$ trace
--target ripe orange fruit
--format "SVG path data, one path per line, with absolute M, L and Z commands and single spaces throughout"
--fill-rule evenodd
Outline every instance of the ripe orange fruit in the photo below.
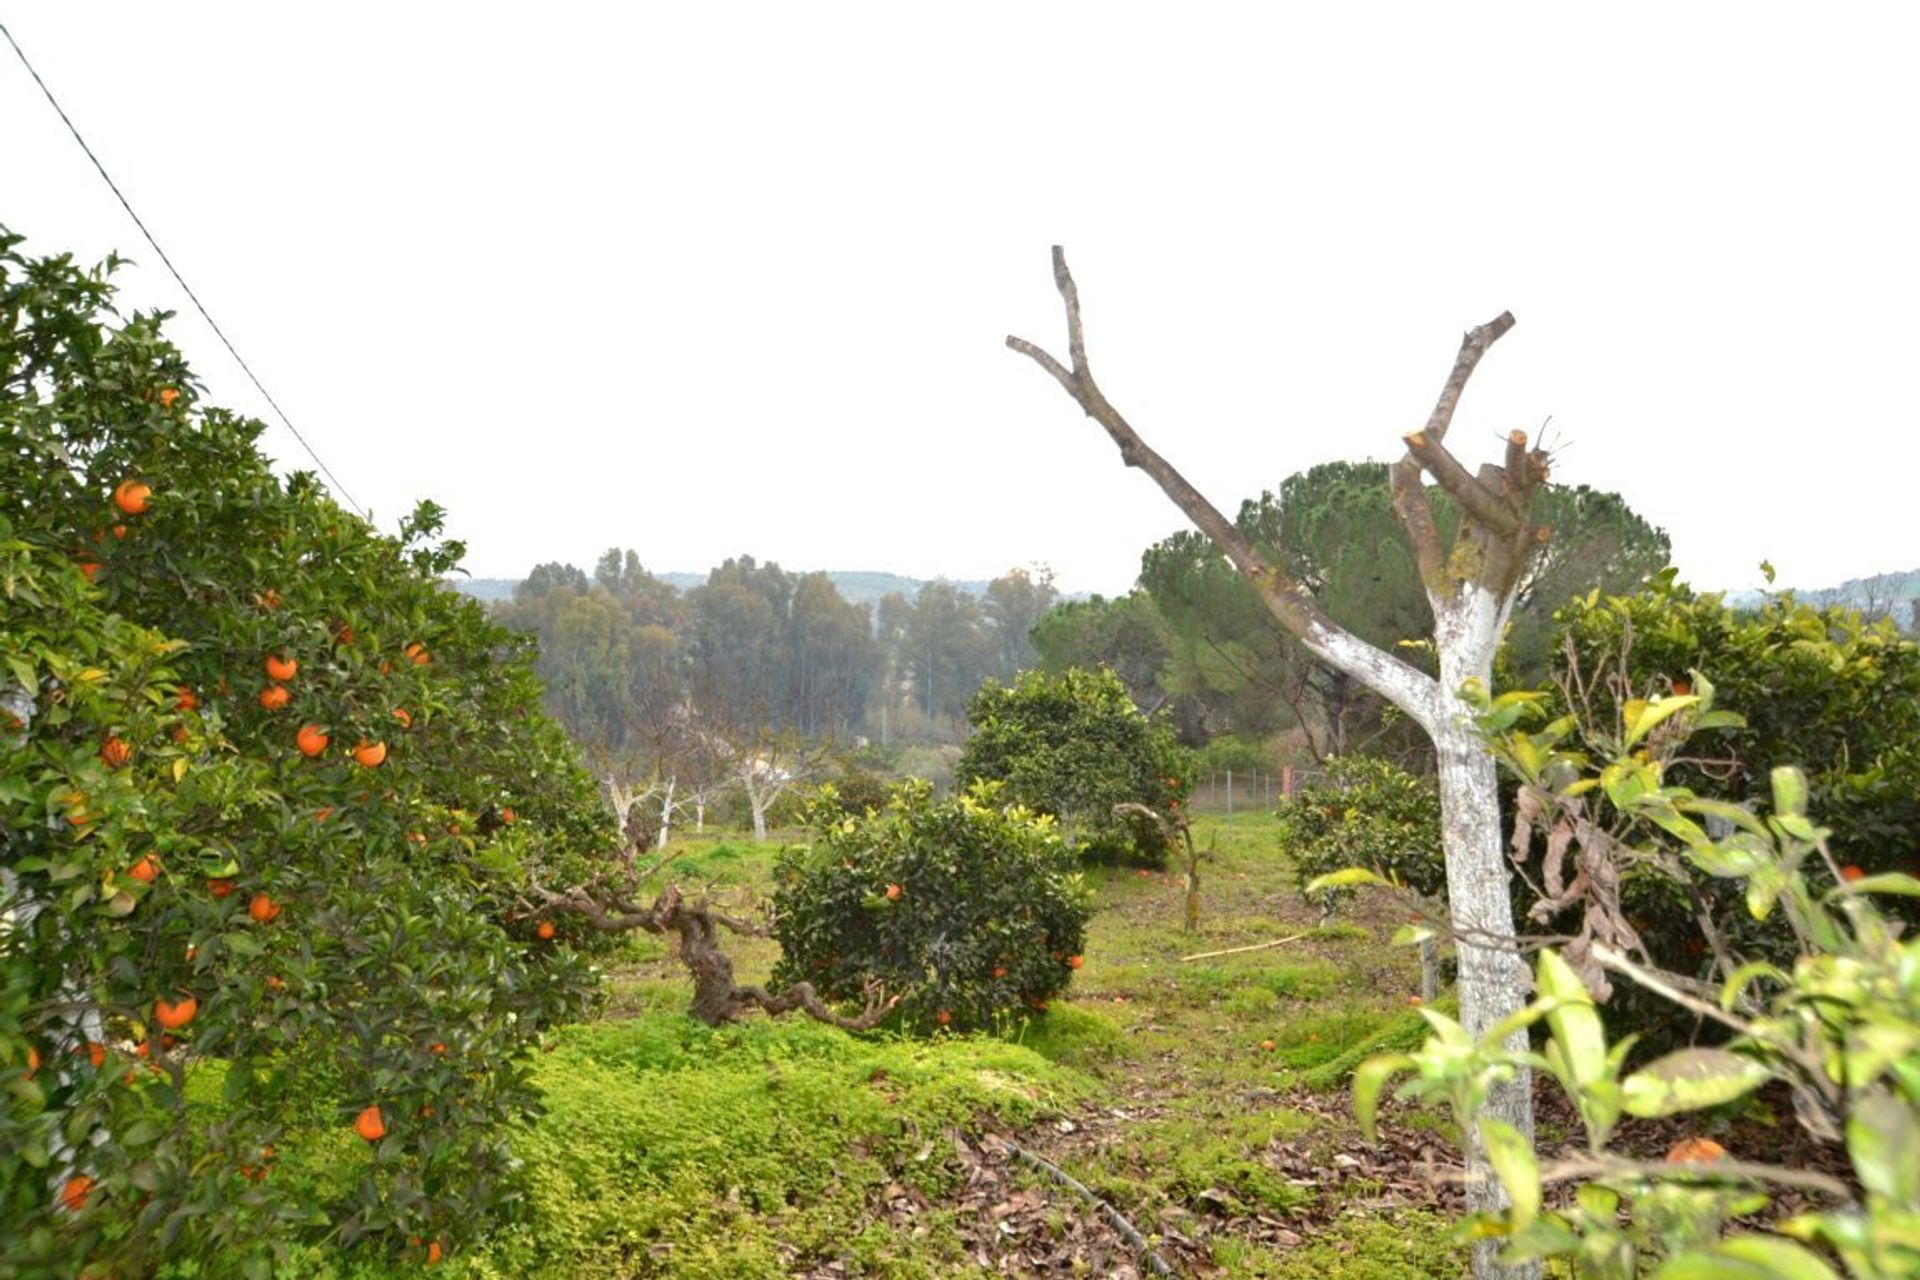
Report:
M 392 713 L 393 717 L 402 725 L 403 729 L 410 729 L 412 720 L 411 714 L 403 708 L 395 708 Z
M 206 881 L 206 886 L 209 893 L 218 899 L 222 899 L 232 893 L 235 888 L 235 882 L 230 878 L 211 878 Z
M 31 1080 L 38 1070 L 41 1064 L 41 1058 L 35 1046 L 29 1045 L 26 1054 L 27 1071 L 24 1078 Z
M 278 608 L 282 603 L 281 598 L 277 590 L 270 588 L 257 597 L 259 603 L 263 608 L 272 609 Z
M 1665 1156 L 1665 1162 L 1674 1164 L 1697 1163 L 1710 1163 L 1725 1158 L 1728 1154 L 1723 1146 L 1710 1138 L 1690 1137 L 1676 1144 Z
M 936 1022 L 941 1025 L 948 1025 L 951 1021 L 951 1015 L 949 1011 L 945 1009 L 941 1009 L 936 1012 Z
M 176 708 L 183 712 L 188 712 L 198 709 L 200 704 L 196 694 L 191 688 L 183 687 L 179 690 L 176 700 Z
M 285 989 L 285 980 L 277 975 L 269 975 L 264 981 L 264 985 L 269 989 L 277 992 Z
M 1688 696 L 1692 689 L 1691 681 L 1683 678 L 1671 680 L 1672 693 L 1676 696 Z
M 998 966 L 993 970 L 993 975 L 996 979 L 1006 977 L 1008 970 L 1003 966 Z
M 116 524 L 111 527 L 111 531 L 116 540 L 122 540 L 126 537 L 128 530 L 126 525 L 122 524 Z
M 110 734 L 104 741 L 98 754 L 100 759 L 110 768 L 118 768 L 124 766 L 131 758 L 132 748 L 125 740 Z
M 542 920 L 536 928 L 537 936 L 543 940 L 550 940 L 556 935 L 556 929 L 553 923 L 547 920 Z
M 1410 1006 L 1418 1007 L 1423 1003 L 1422 998 L 1418 995 L 1412 995 L 1407 999 Z
M 414 642 L 405 647 L 404 654 L 414 665 L 427 665 L 433 660 L 430 653 L 420 642 Z
M 516 820 L 516 816 L 513 809 L 509 807 L 505 807 L 500 810 L 500 817 L 502 822 L 506 825 L 512 825 Z
M 371 768 L 380 766 L 387 757 L 387 748 L 384 742 L 369 743 L 362 739 L 354 748 L 353 755 L 355 760 L 364 767 Z
M 425 1265 L 436 1265 L 442 1258 L 442 1246 L 438 1240 L 429 1242 L 425 1258 Z
M 293 659 L 270 654 L 265 660 L 264 667 L 270 678 L 276 681 L 284 682 L 293 679 L 298 670 L 298 662 Z
M 886 886 L 885 893 L 886 899 L 890 901 L 896 901 L 901 897 L 902 889 L 900 885 L 891 883 Z
M 443 1042 L 435 1042 L 429 1046 L 429 1052 L 440 1055 L 444 1055 L 447 1051 L 447 1045 Z
M 152 884 L 157 878 L 159 867 L 151 855 L 143 855 L 141 859 L 135 863 L 128 873 L 130 877 L 143 883 Z
M 176 1003 L 163 998 L 156 1000 L 154 1007 L 154 1019 L 161 1027 L 170 1030 L 177 1030 L 189 1024 L 197 1014 L 197 1000 L 189 994 Z
M 177 388 L 165 387 L 158 394 L 158 399 L 163 409 L 170 409 L 178 398 L 180 394 Z
M 1840 873 L 1843 880 L 1847 882 L 1852 882 L 1864 879 L 1867 873 L 1857 865 L 1849 864 L 1842 867 Z
M 1261 1042 L 1260 1048 L 1264 1051 L 1271 1052 L 1275 1050 L 1276 1046 L 1276 1042 L 1270 1039 Z
M 85 1047 L 85 1052 L 92 1067 L 97 1068 L 103 1065 L 106 1055 L 106 1047 L 98 1042 L 88 1042 Z
M 285 686 L 277 684 L 268 684 L 259 695 L 259 702 L 262 707 L 270 711 L 276 711 L 287 706 L 290 701 L 290 692 Z
M 78 1175 L 69 1179 L 64 1185 L 60 1194 L 61 1205 L 71 1212 L 79 1213 L 84 1207 L 94 1184 L 93 1179 L 84 1175 Z
M 310 758 L 318 756 L 326 750 L 330 740 L 318 725 L 310 723 L 302 726 L 296 735 L 296 745 L 302 754 Z
M 268 923 L 275 919 L 283 909 L 281 905 L 274 902 L 268 894 L 261 892 L 254 895 L 250 900 L 248 910 L 250 917 L 260 923 Z
M 1076 970 L 1082 967 L 1084 962 L 1083 956 L 1077 954 L 1068 958 L 1066 962 L 1069 967 Z
M 377 1142 L 388 1133 L 380 1107 L 376 1104 L 367 1107 L 356 1117 L 355 1126 L 357 1133 L 368 1142 Z
M 340 622 L 336 624 L 334 635 L 337 643 L 343 646 L 349 646 L 353 644 L 355 639 L 355 634 L 351 626 L 344 622 Z
M 148 485 L 136 480 L 130 479 L 121 482 L 113 492 L 113 501 L 124 514 L 135 515 L 144 513 L 149 508 L 149 501 L 152 491 Z

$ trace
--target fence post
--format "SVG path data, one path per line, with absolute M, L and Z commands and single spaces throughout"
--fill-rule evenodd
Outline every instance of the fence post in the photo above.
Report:
M 1281 793 L 1284 798 L 1291 798 L 1294 793 L 1294 767 L 1289 764 L 1282 767 L 1281 778 Z
M 1231 822 L 1233 814 L 1233 772 L 1230 768 L 1226 770 L 1226 804 L 1228 821 Z

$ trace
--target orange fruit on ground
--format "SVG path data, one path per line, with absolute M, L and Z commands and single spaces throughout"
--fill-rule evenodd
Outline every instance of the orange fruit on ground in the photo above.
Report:
M 355 1123 L 356 1132 L 368 1142 L 377 1142 L 388 1133 L 380 1107 L 376 1104 L 366 1107 L 357 1117 Z
M 270 711 L 276 711 L 285 707 L 290 703 L 290 692 L 284 685 L 270 684 L 259 693 L 259 702 L 262 707 Z
M 1407 999 L 1410 1006 L 1418 1007 L 1423 1003 L 1422 998 L 1418 995 L 1412 995 Z
M 151 855 L 143 855 L 141 859 L 135 863 L 128 873 L 130 877 L 143 883 L 153 883 L 157 877 L 159 869 Z
M 410 728 L 412 721 L 411 715 L 403 708 L 395 708 L 392 713 L 393 717 L 402 725 L 403 729 Z
M 1270 1052 L 1275 1050 L 1276 1046 L 1276 1042 L 1270 1039 L 1261 1042 L 1260 1048 L 1264 1051 Z
M 174 1003 L 163 998 L 156 1001 L 154 1007 L 155 1021 L 163 1028 L 170 1030 L 177 1030 L 189 1024 L 197 1014 L 197 999 L 190 995 Z
M 536 930 L 537 936 L 543 940 L 548 940 L 553 938 L 556 932 L 555 925 L 550 921 L 544 920 L 539 923 Z
M 124 766 L 131 758 L 132 748 L 125 740 L 110 734 L 104 741 L 99 752 L 99 758 L 110 768 L 118 768 Z
M 230 878 L 213 878 L 207 880 L 206 885 L 208 892 L 216 898 L 223 898 L 231 894 L 235 888 L 235 882 Z
M 129 479 L 121 482 L 113 492 L 113 501 L 122 512 L 129 515 L 137 515 L 147 511 L 152 490 L 148 485 L 136 480 Z
M 83 1209 L 93 1186 L 93 1179 L 84 1175 L 79 1175 L 69 1179 L 64 1185 L 60 1193 L 61 1204 L 69 1211 L 77 1213 Z
M 951 1021 L 951 1015 L 949 1011 L 945 1009 L 941 1009 L 936 1012 L 936 1022 L 941 1025 L 948 1025 Z
M 896 901 L 901 897 L 902 889 L 900 885 L 891 883 L 886 886 L 885 893 L 885 897 L 890 901 Z
M 436 1265 L 442 1258 L 442 1245 L 437 1239 L 429 1243 L 425 1259 L 425 1265 Z
M 289 681 L 294 678 L 298 670 L 298 660 L 269 654 L 264 663 L 265 670 L 271 679 L 282 682 Z
M 1697 1163 L 1710 1163 L 1728 1157 L 1724 1146 L 1709 1138 L 1690 1137 L 1676 1144 L 1665 1156 L 1665 1162 L 1674 1164 Z
M 1842 879 L 1847 882 L 1852 882 L 1864 879 L 1867 873 L 1857 865 L 1849 864 L 1842 867 L 1840 873 Z
M 268 609 L 278 608 L 281 604 L 281 598 L 277 590 L 270 588 L 258 597 L 258 601 L 261 606 Z
M 285 989 L 285 983 L 283 979 L 276 975 L 270 975 L 264 981 L 266 988 L 277 992 Z
M 302 754 L 310 758 L 318 756 L 326 750 L 330 740 L 318 725 L 310 723 L 302 726 L 296 735 L 296 745 Z
M 1084 962 L 1083 956 L 1077 954 L 1068 958 L 1066 962 L 1069 967 L 1076 970 L 1082 967 Z
M 362 739 L 353 750 L 353 758 L 364 767 L 371 768 L 380 766 L 387 757 L 387 748 L 384 742 L 369 743 Z
M 281 905 L 274 902 L 268 894 L 263 892 L 254 894 L 249 903 L 248 911 L 251 918 L 260 923 L 270 922 L 278 916 L 283 909 Z
M 429 1052 L 436 1054 L 444 1055 L 447 1051 L 447 1047 L 444 1042 L 435 1042 L 429 1046 Z
M 993 970 L 993 975 L 996 979 L 1006 977 L 1008 970 L 1003 966 L 998 966 Z

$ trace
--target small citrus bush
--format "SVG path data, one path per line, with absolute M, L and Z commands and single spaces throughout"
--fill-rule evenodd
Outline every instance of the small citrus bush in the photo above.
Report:
M 902 1016 L 921 1026 L 977 1027 L 1023 1007 L 1041 1011 L 1080 965 L 1090 902 L 1051 820 L 1005 802 L 998 785 L 978 784 L 959 798 L 937 802 L 925 781 L 896 787 L 884 809 L 853 817 L 828 800 L 810 810 L 811 842 L 782 855 L 775 898 L 776 932 L 784 952 L 775 977 L 785 983 L 807 980 L 828 999 L 858 999 L 874 981 L 901 998 Z
M 71 1273 L 83 1259 L 146 1275 L 159 1261 L 217 1256 L 264 1275 L 277 1247 L 308 1234 L 434 1257 L 507 1208 L 513 1195 L 508 1134 L 537 1109 L 525 1057 L 542 1026 L 577 1011 L 593 990 L 593 971 L 569 934 L 544 942 L 519 902 L 527 880 L 579 877 L 614 837 L 560 730 L 534 712 L 540 694 L 521 648 L 437 581 L 458 560 L 457 544 L 432 545 L 440 513 L 426 504 L 390 539 L 341 509 L 305 474 L 281 481 L 255 445 L 261 425 L 207 405 L 156 315 L 115 315 L 109 273 L 18 253 L 19 238 L 0 231 L 0 1224 L 0 1276 Z M 272 1156 L 298 1115 L 365 1137 L 357 1180 L 337 1203 L 310 1203 L 280 1190 Z M 224 1063 L 226 1105 L 215 1123 L 196 1124 L 187 1078 L 213 1059 Z
M 1145 716 L 1134 706 L 1123 682 L 1109 669 L 1069 669 L 1063 673 L 1024 672 L 1010 686 L 987 680 L 966 705 L 972 732 L 954 772 L 959 779 L 1003 781 L 1007 798 L 1060 820 L 1064 839 L 1078 851 L 1096 858 L 1163 866 L 1170 848 L 1166 832 L 1177 827 L 1192 786 L 1194 760 L 1164 720 Z M 1160 819 L 1117 810 L 1122 805 L 1142 806 Z
M 1325 775 L 1280 804 L 1283 844 L 1304 885 L 1349 868 L 1360 868 L 1405 887 L 1426 900 L 1438 901 L 1445 893 L 1445 868 L 1441 845 L 1439 796 L 1434 779 L 1416 777 L 1385 759 L 1349 755 L 1329 760 Z M 1341 890 L 1318 887 L 1306 896 L 1324 908 L 1331 908 Z

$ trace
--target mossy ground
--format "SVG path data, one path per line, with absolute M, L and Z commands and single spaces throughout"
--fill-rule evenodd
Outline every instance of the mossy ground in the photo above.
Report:
M 516 1142 L 527 1193 L 518 1215 L 461 1244 L 437 1269 L 439 1275 L 732 1278 L 823 1274 L 904 1278 L 984 1275 L 958 1196 L 953 1134 L 999 1130 L 1057 1161 L 1158 1239 L 1184 1270 L 1221 1277 L 1330 1280 L 1460 1275 L 1463 1262 L 1440 1213 L 1380 1200 L 1374 1182 L 1312 1167 L 1354 1141 L 1349 1109 L 1339 1091 L 1355 1060 L 1418 1031 L 1407 997 L 1418 987 L 1414 957 L 1385 945 L 1392 925 L 1360 908 L 1325 923 L 1294 892 L 1269 818 L 1202 819 L 1201 842 L 1217 846 L 1203 872 L 1201 931 L 1183 933 L 1178 878 L 1109 868 L 1088 873 L 1099 901 L 1080 974 L 1049 1012 L 994 1036 L 858 1037 L 792 1018 L 710 1030 L 684 1015 L 690 989 L 662 940 L 638 935 L 623 945 L 599 1020 L 558 1031 L 535 1066 L 548 1113 Z M 750 913 L 765 895 L 773 845 L 697 840 L 667 869 L 675 880 Z M 285 1145 L 275 1176 L 307 1180 L 318 1197 L 348 1181 L 365 1145 L 335 1125 Z M 419 1258 L 315 1248 L 295 1252 L 287 1274 L 345 1279 L 417 1273 Z M 777 954 L 771 941 L 741 937 L 731 947 L 742 979 L 763 979 Z M 875 1207 L 901 1187 L 927 1205 L 907 1231 Z M 1087 1212 L 1072 1196 L 1048 1187 L 1054 1219 Z M 1184 962 L 1181 957 L 1285 938 L 1286 945 Z

